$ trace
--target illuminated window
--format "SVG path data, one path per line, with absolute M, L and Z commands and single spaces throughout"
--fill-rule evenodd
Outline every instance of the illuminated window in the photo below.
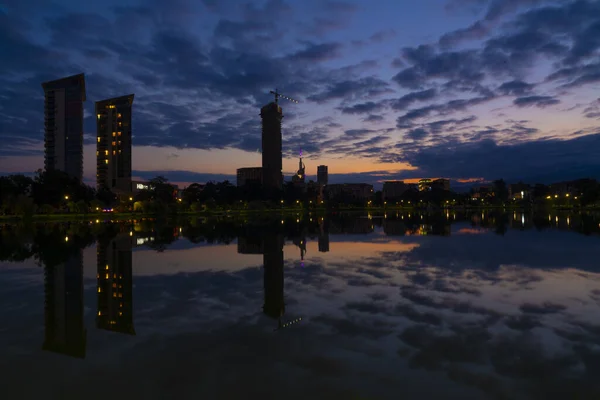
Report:
M 101 139 L 101 137 L 97 137 L 97 142 L 100 143 Z
M 107 159 L 105 159 L 105 164 L 108 164 L 109 162 L 109 160 Z
M 120 316 L 124 315 L 123 314 L 120 310 L 119 315 Z
M 117 297 L 117 293 L 115 292 L 113 292 L 113 297 Z
M 121 153 L 121 150 L 118 150 L 119 154 Z
M 116 279 L 117 275 L 115 274 L 117 273 L 113 274 L 113 278 Z
M 101 311 L 98 311 L 98 316 L 101 316 L 102 315 Z
M 120 114 L 122 113 L 118 113 L 117 116 L 119 118 L 121 118 L 122 115 Z
M 115 137 L 116 136 L 116 132 L 112 132 L 112 136 Z
M 116 151 L 114 149 L 112 154 L 114 155 L 112 156 L 116 155 Z
M 112 143 L 112 146 L 116 146 L 116 142 L 114 140 Z
M 119 293 L 119 296 L 117 297 L 122 298 L 122 293 Z
M 101 288 L 99 287 L 98 286 L 97 292 L 100 293 L 102 292 Z
M 97 114 L 97 118 L 100 119 L 101 118 L 101 114 Z
M 112 286 L 114 288 L 118 287 L 117 286 L 116 283 L 113 283 Z
M 97 151 L 96 153 L 97 157 L 99 155 L 99 151 Z
M 120 137 L 121 136 L 121 132 L 118 132 L 118 136 Z
M 118 126 L 121 126 L 122 124 L 122 122 L 118 122 Z
M 108 155 L 109 154 L 108 150 L 105 150 L 105 155 Z
M 109 270 L 109 266 L 108 264 L 105 266 L 105 270 Z
M 109 279 L 110 275 L 107 273 L 106 272 L 105 279 Z

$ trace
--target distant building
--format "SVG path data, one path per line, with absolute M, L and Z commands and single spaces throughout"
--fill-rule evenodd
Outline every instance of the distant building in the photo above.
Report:
M 45 123 L 45 134 L 44 138 L 45 150 L 44 165 L 46 171 L 56 170 L 65 172 L 70 176 L 81 181 L 83 174 L 83 103 L 86 99 L 86 95 L 84 74 L 79 74 L 52 81 L 42 83 L 45 96 L 44 111 Z
M 97 309 L 96 324 L 97 328 L 126 334 L 135 335 L 133 320 L 133 293 L 132 260 L 133 237 L 123 233 L 111 240 L 99 239 L 97 246 Z
M 475 187 L 471 190 L 472 195 L 472 199 L 489 199 L 495 197 L 495 194 L 493 185 L 483 185 Z
M 431 189 L 435 189 L 439 190 L 450 191 L 450 181 L 447 179 L 441 178 L 439 179 L 433 180 L 430 185 Z
M 515 200 L 529 198 L 531 190 L 531 185 L 520 182 L 516 184 L 508 184 L 508 191 L 509 197 Z
M 261 107 L 262 129 L 262 178 L 263 186 L 267 188 L 281 189 L 283 184 L 282 165 L 282 145 L 281 122 L 283 117 L 282 108 L 273 102 Z
M 317 183 L 320 185 L 327 185 L 328 183 L 328 166 L 324 165 L 321 165 L 317 167 Z
M 347 184 L 333 184 L 327 186 L 327 195 L 330 200 L 336 197 L 341 196 L 355 200 L 362 201 L 366 201 L 371 199 L 374 193 L 373 186 L 374 185 L 362 183 L 351 183 Z
M 409 189 L 409 185 L 406 184 L 402 181 L 387 181 L 383 183 L 382 197 L 383 201 L 392 201 L 400 197 Z
M 298 187 L 303 190 L 306 190 L 305 181 L 305 165 L 303 162 L 302 155 L 302 151 L 300 150 L 299 164 L 299 168 L 297 172 L 292 178 L 292 182 Z
M 248 184 L 253 183 L 262 184 L 264 175 L 263 174 L 263 167 L 246 167 L 237 169 L 237 186 L 242 187 Z
M 432 183 L 431 179 L 420 179 L 418 185 L 419 191 L 426 191 L 431 190 L 431 183 Z
M 134 94 L 95 102 L 95 108 L 97 127 L 97 149 L 96 153 L 97 165 L 96 181 L 98 190 L 108 189 L 114 192 L 132 192 L 131 176 L 132 172 L 132 105 L 134 98 Z

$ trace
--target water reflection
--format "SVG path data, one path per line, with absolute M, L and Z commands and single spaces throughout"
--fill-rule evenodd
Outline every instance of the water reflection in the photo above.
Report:
M 45 224 L 1 227 L 0 300 L 2 304 L 0 338 L 7 345 L 0 355 L 1 371 L 11 389 L 27 391 L 25 398 L 43 395 L 42 390 L 58 390 L 62 368 L 54 371 L 56 363 L 72 372 L 91 394 L 107 379 L 121 384 L 131 398 L 143 387 L 150 386 L 156 398 L 172 395 L 177 397 L 234 398 L 261 394 L 251 383 L 269 378 L 277 392 L 290 386 L 285 379 L 305 378 L 292 397 L 349 398 L 351 394 L 371 398 L 396 398 L 399 392 L 407 398 L 508 398 L 513 399 L 598 398 L 600 306 L 600 220 L 594 215 L 551 214 L 538 215 L 510 212 L 363 215 L 297 216 L 282 219 L 145 221 L 119 223 Z M 51 379 L 43 385 L 23 385 L 23 381 Z
M 97 328 L 121 333 L 135 335 L 133 320 L 133 296 L 132 259 L 133 237 L 126 233 L 121 233 L 113 238 L 99 238 L 97 245 L 97 311 L 96 324 Z
M 86 351 L 86 331 L 83 318 L 84 309 L 83 290 L 83 262 L 81 249 L 75 254 L 69 255 L 62 263 L 45 265 L 44 270 L 44 277 L 45 299 L 44 305 L 45 323 L 45 337 L 43 345 L 44 350 L 55 352 L 75 357 L 84 358 Z

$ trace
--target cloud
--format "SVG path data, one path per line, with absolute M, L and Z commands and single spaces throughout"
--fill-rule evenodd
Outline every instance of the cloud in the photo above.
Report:
M 519 107 L 525 107 L 534 106 L 542 108 L 553 105 L 559 104 L 561 100 L 548 96 L 529 96 L 527 97 L 522 97 L 518 98 L 513 101 L 514 104 Z
M 529 92 L 533 89 L 535 85 L 524 82 L 523 81 L 513 80 L 514 81 L 505 82 L 498 87 L 498 92 L 499 91 L 506 95 L 522 95 Z

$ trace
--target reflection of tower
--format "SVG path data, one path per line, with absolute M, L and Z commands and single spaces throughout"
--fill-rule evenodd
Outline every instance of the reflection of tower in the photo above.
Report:
M 283 244 L 283 235 L 267 235 L 264 239 L 264 251 L 263 255 L 264 269 L 264 303 L 263 310 L 265 314 L 272 318 L 279 319 L 285 314 L 284 293 L 284 274 L 283 267 L 284 263 Z
M 304 232 L 302 232 L 300 237 L 293 239 L 293 243 L 300 248 L 300 256 L 301 266 L 304 267 L 304 257 L 306 253 L 306 241 Z
M 99 240 L 97 246 L 97 286 L 98 306 L 96 324 L 98 328 L 128 334 L 135 334 L 133 323 L 132 258 L 133 239 L 128 235 L 122 234 L 111 240 Z
M 281 107 L 273 101 L 261 108 L 262 128 L 262 161 L 263 187 L 268 188 L 281 189 L 283 179 L 282 176 L 282 142 L 281 123 L 283 116 Z
M 320 225 L 320 229 L 318 239 L 318 248 L 319 252 L 328 252 L 329 250 L 329 233 L 325 226 L 325 224 L 323 220 L 321 220 L 319 224 Z
M 52 267 L 45 267 L 45 338 L 42 349 L 84 359 L 86 352 L 86 332 L 83 317 L 84 306 L 83 297 L 83 257 L 81 249 L 76 255 L 72 256 L 63 263 Z

